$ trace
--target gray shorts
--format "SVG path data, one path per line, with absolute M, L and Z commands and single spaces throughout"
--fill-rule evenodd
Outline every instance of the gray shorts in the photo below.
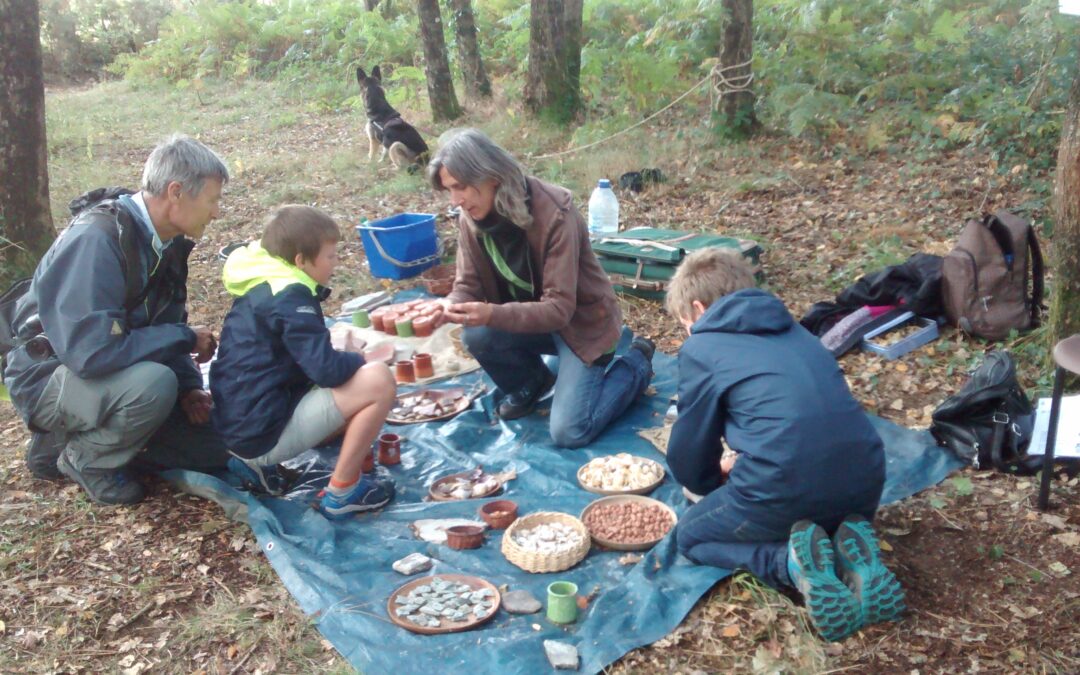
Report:
M 293 458 L 312 448 L 319 446 L 322 442 L 336 435 L 344 429 L 345 419 L 335 404 L 331 389 L 315 388 L 303 396 L 282 432 L 276 445 L 266 454 L 249 461 L 260 466 L 269 466 L 281 463 Z

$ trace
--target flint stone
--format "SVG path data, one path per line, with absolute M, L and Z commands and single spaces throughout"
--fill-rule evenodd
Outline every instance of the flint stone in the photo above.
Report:
M 433 608 L 430 605 L 428 606 L 421 607 L 419 611 L 423 614 L 431 616 L 438 616 L 441 610 L 437 610 Z
M 573 645 L 563 642 L 551 640 L 544 640 L 543 645 L 546 655 L 553 668 L 558 669 L 562 669 L 577 670 L 579 658 L 577 649 Z
M 433 565 L 432 559 L 420 553 L 414 552 L 399 560 L 393 563 L 392 568 L 397 572 L 406 576 L 410 576 L 430 569 Z
M 515 590 L 504 594 L 502 598 L 502 606 L 507 612 L 515 614 L 530 614 L 538 612 L 542 609 L 542 604 L 528 590 Z

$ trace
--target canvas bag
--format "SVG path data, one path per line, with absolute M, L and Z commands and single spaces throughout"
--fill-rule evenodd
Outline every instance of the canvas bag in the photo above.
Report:
M 947 318 L 951 324 L 972 335 L 994 340 L 1004 339 L 1012 329 L 1022 331 L 1038 326 L 1043 293 L 1043 260 L 1034 230 L 1027 221 L 1003 209 L 978 220 L 969 220 L 960 235 L 954 248 L 944 259 L 942 273 L 942 298 Z

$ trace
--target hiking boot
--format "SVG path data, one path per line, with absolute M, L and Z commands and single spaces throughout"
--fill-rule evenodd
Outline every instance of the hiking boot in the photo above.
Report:
M 803 596 L 810 620 L 822 638 L 828 641 L 837 641 L 853 633 L 862 626 L 862 612 L 855 594 L 836 576 L 834 565 L 835 554 L 828 536 L 824 529 L 808 520 L 793 524 L 788 544 L 788 573 L 792 583 Z
M 59 480 L 64 477 L 57 467 L 57 462 L 64 449 L 66 439 L 63 433 L 50 432 L 44 433 L 33 432 L 27 446 L 25 458 L 28 469 L 35 478 L 47 480 Z
M 860 603 L 864 625 L 870 625 L 885 621 L 897 621 L 905 610 L 905 594 L 894 574 L 881 561 L 878 540 L 870 522 L 862 516 L 856 514 L 846 517 L 833 536 L 833 543 L 836 554 L 836 563 L 840 577 L 853 592 Z
M 382 481 L 376 480 L 368 475 L 363 475 L 360 479 L 345 495 L 339 496 L 327 490 L 322 491 L 317 507 L 327 518 L 338 519 L 346 517 L 354 513 L 376 510 L 386 505 L 394 496 L 394 486 L 392 481 L 386 480 Z
M 90 498 L 95 502 L 108 505 L 133 504 L 141 501 L 145 495 L 144 487 L 125 469 L 101 469 L 85 468 L 78 471 L 69 459 L 70 451 L 66 450 L 58 458 L 57 465 L 60 472 L 81 486 Z
M 630 347 L 632 349 L 636 349 L 641 352 L 647 362 L 651 363 L 655 352 L 656 346 L 653 341 L 643 336 L 635 336 L 632 340 Z
M 288 486 L 288 481 L 279 470 L 281 465 L 261 466 L 252 461 L 233 456 L 227 458 L 227 468 L 231 474 L 240 479 L 241 487 L 248 491 L 276 496 L 284 494 Z
M 556 375 L 545 367 L 541 384 L 537 387 L 527 387 L 505 396 L 498 406 L 498 416 L 505 420 L 511 420 L 523 417 L 531 413 L 540 399 L 553 387 L 556 381 Z

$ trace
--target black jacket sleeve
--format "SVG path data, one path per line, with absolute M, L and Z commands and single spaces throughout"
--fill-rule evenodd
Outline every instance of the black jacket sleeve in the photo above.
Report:
M 364 363 L 362 355 L 350 352 L 340 352 L 334 349 L 317 300 L 303 284 L 295 284 L 283 290 L 274 297 L 272 314 L 274 324 L 281 335 L 286 349 L 308 378 L 318 386 L 328 388 L 340 386 L 350 379 Z

